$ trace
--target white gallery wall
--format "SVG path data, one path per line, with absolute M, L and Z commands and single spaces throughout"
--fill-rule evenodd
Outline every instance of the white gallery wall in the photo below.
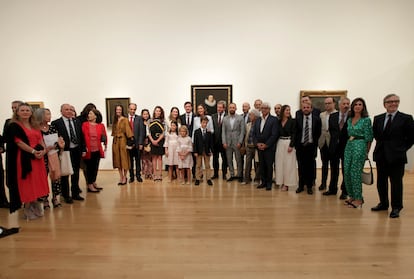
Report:
M 350 98 L 361 96 L 365 98 L 371 116 L 383 112 L 382 99 L 385 94 L 395 92 L 401 96 L 400 110 L 412 114 L 414 102 L 414 0 L 367 0 L 363 1 L 309 0 L 177 0 L 173 1 L 163 0 L 142 1 L 134 0 L 0 0 L 0 121 L 11 116 L 10 101 L 17 99 L 27 101 L 43 101 L 55 118 L 59 116 L 60 103 L 72 103 L 79 113 L 87 102 L 95 103 L 105 116 L 105 97 L 129 97 L 138 104 L 138 110 L 161 105 L 168 111 L 174 105 L 182 108 L 184 102 L 190 99 L 190 85 L 195 84 L 233 84 L 233 101 L 241 107 L 242 102 L 259 98 L 272 103 L 290 104 L 295 111 L 298 107 L 299 90 L 347 90 Z M 101 168 L 112 168 L 109 155 L 101 164 Z M 409 168 L 412 168 L 413 155 L 411 151 Z

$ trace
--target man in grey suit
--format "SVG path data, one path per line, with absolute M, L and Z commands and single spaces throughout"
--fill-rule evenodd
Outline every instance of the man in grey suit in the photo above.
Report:
M 236 112 L 237 108 L 235 103 L 231 103 L 228 108 L 229 114 L 224 117 L 222 127 L 222 140 L 223 146 L 226 151 L 227 162 L 230 174 L 230 178 L 227 179 L 227 181 L 232 181 L 237 178 L 241 183 L 243 180 L 243 168 L 242 159 L 240 151 L 244 138 L 245 132 L 245 123 L 243 118 L 241 115 L 237 115 Z M 237 166 L 237 176 L 234 175 L 233 156 L 235 157 Z

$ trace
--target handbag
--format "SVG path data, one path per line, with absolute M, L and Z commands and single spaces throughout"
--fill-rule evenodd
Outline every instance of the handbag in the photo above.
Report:
M 60 162 L 61 172 L 61 176 L 66 176 L 74 174 L 72 164 L 71 162 L 70 151 L 63 151 L 60 155 Z
M 144 151 L 149 153 L 150 151 L 151 153 L 151 145 L 149 142 L 148 144 L 144 146 Z
M 367 185 L 372 185 L 374 182 L 374 180 L 372 166 L 371 162 L 368 158 L 367 160 L 369 163 L 369 167 L 370 167 L 368 171 L 366 171 L 363 169 L 361 174 L 362 182 L 363 183 Z

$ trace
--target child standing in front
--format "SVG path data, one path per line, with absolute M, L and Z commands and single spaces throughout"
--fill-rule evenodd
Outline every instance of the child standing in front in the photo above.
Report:
M 168 172 L 169 178 L 168 182 L 172 182 L 173 176 L 172 178 L 173 171 L 177 166 L 179 162 L 177 149 L 178 145 L 177 139 L 178 139 L 177 129 L 178 125 L 176 121 L 172 121 L 170 124 L 170 128 L 168 133 L 167 133 L 164 145 L 165 150 L 166 164 L 167 166 L 168 164 Z
M 191 174 L 191 170 L 193 166 L 193 159 L 191 153 L 193 149 L 192 146 L 192 141 L 188 134 L 188 127 L 184 125 L 180 127 L 179 132 L 180 135 L 177 140 L 178 144 L 177 150 L 178 154 L 178 166 L 180 173 L 181 180 L 181 184 L 190 184 Z
M 200 120 L 202 126 L 194 131 L 194 153 L 196 160 L 196 177 L 195 186 L 199 186 L 202 173 L 202 162 L 204 159 L 204 165 L 206 173 L 205 176 L 207 180 L 207 184 L 211 186 L 213 185 L 210 174 L 210 158 L 212 153 L 213 143 L 213 137 L 210 131 L 207 130 L 207 125 L 209 120 L 206 116 L 202 116 Z

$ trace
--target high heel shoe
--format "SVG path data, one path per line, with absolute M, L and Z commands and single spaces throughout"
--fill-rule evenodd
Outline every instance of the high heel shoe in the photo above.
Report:
M 364 203 L 363 201 L 357 202 L 359 201 L 355 200 L 354 201 L 349 203 L 348 207 L 351 208 L 358 208 L 362 209 L 363 203 Z
M 62 207 L 61 203 L 59 202 L 57 198 L 53 198 L 52 200 L 53 208 L 58 208 Z

